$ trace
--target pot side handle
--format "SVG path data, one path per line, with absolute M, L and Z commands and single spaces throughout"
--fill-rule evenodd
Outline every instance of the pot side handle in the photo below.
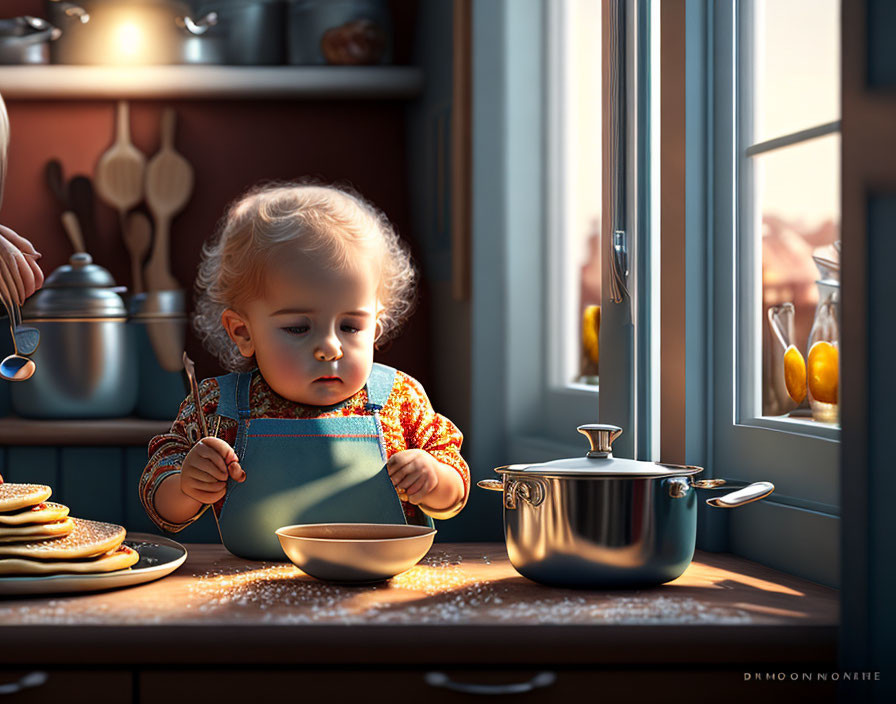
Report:
M 763 481 L 750 484 L 743 488 L 721 497 L 707 499 L 706 502 L 709 506 L 720 508 L 735 508 L 764 498 L 770 495 L 775 489 L 774 485 L 770 482 Z
M 477 482 L 477 486 L 484 489 L 495 491 L 503 492 L 503 483 L 501 480 L 489 479 L 485 479 Z

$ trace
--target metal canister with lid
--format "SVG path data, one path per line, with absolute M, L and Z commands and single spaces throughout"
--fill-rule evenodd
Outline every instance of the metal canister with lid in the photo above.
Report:
M 31 358 L 38 368 L 32 378 L 12 389 L 12 406 L 14 413 L 27 418 L 105 418 L 127 416 L 133 412 L 137 400 L 138 379 L 133 331 L 127 324 L 127 310 L 121 294 L 127 287 L 117 287 L 111 274 L 104 268 L 93 263 L 89 253 L 72 254 L 68 264 L 58 268 L 48 276 L 42 288 L 26 301 L 22 309 L 23 322 L 40 330 L 41 343 Z

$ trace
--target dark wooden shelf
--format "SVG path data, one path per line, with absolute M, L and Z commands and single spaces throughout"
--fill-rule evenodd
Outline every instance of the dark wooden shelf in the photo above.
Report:
M 0 446 L 52 445 L 60 446 L 84 445 L 95 446 L 99 445 L 126 446 L 146 445 L 153 436 L 167 432 L 171 426 L 171 420 L 149 420 L 132 417 L 108 419 L 82 419 L 60 420 L 27 419 L 14 416 L 0 417 Z

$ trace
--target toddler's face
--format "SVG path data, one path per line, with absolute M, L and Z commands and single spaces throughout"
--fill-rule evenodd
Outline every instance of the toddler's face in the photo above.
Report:
M 377 290 L 378 281 L 375 270 L 363 269 L 336 272 L 324 270 L 308 257 L 294 256 L 269 268 L 265 275 L 266 296 L 247 303 L 242 315 L 228 309 L 221 320 L 245 357 L 255 354 L 258 368 L 275 393 L 295 402 L 320 406 L 332 405 L 348 398 L 364 387 L 373 363 L 373 347 L 376 336 Z

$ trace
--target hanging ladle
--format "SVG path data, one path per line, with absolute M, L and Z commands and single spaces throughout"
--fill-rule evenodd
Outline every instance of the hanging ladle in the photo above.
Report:
M 17 333 L 24 333 L 22 337 L 25 344 L 22 351 L 30 350 L 29 354 L 33 352 L 39 342 L 39 332 L 33 328 L 23 328 L 20 309 L 7 285 L 7 278 L 0 274 L 0 297 L 9 317 L 10 330 L 14 348 L 14 354 L 8 356 L 0 362 L 0 378 L 10 381 L 23 381 L 29 379 L 36 369 L 35 363 L 30 359 L 20 354 L 17 338 Z M 3 273 L 7 273 L 8 269 L 1 258 L 0 263 L 3 268 Z

